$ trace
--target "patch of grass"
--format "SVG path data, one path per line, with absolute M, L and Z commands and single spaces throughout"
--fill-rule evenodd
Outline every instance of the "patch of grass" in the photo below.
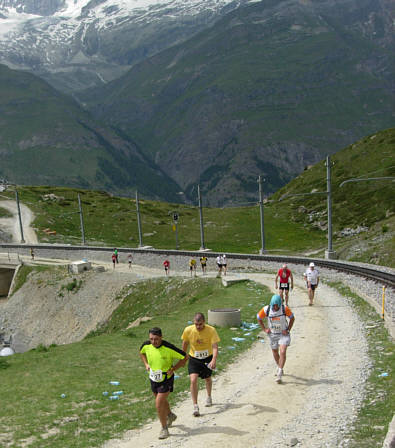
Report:
M 219 279 L 170 279 L 154 280 L 138 283 L 123 291 L 120 305 L 108 321 L 94 334 L 77 343 L 33 350 L 7 358 L 8 368 L 2 370 L 0 419 L 3 428 L 8 428 L 0 437 L 0 445 L 21 446 L 24 440 L 29 439 L 31 448 L 63 448 L 68 445 L 77 448 L 101 446 L 105 440 L 121 436 L 126 430 L 138 427 L 156 414 L 147 376 L 138 354 L 139 347 L 148 337 L 148 329 L 154 326 L 161 326 L 164 338 L 180 347 L 182 331 L 197 311 L 203 311 L 207 315 L 207 309 L 227 307 L 240 308 L 243 321 L 256 322 L 256 311 L 269 300 L 270 292 L 265 288 L 252 282 L 236 284 L 225 289 Z M 245 335 L 241 328 L 235 331 L 228 328 L 217 328 L 221 339 L 217 370 L 222 370 L 255 341 L 259 330 L 254 330 L 241 342 L 232 341 L 232 337 Z M 176 373 L 180 375 L 175 384 L 175 392 L 171 397 L 172 404 L 180 399 L 190 389 L 186 367 Z M 119 401 L 111 401 L 102 393 L 122 389 L 124 393 Z M 131 329 L 126 329 L 129 323 L 142 316 L 151 316 L 151 320 Z M 111 379 L 121 381 L 119 386 L 110 386 Z
M 62 285 L 61 290 L 65 290 L 64 289 L 70 292 L 76 293 L 81 288 L 82 284 L 82 280 L 78 280 L 75 278 L 73 278 L 73 280 L 65 285 Z
M 6 209 L 1 207 L 0 208 L 0 218 L 12 218 L 13 216 L 13 214 Z
M 330 282 L 329 285 L 337 289 L 342 295 L 347 297 L 351 304 L 367 327 L 366 333 L 369 349 L 369 356 L 372 361 L 372 368 L 366 386 L 364 399 L 352 428 L 344 437 L 350 440 L 347 447 L 369 448 L 376 446 L 381 446 L 387 432 L 389 424 L 393 418 L 395 398 L 395 345 L 392 341 L 382 321 L 371 305 L 354 293 L 350 289 L 339 282 Z M 388 376 L 379 376 L 386 372 Z

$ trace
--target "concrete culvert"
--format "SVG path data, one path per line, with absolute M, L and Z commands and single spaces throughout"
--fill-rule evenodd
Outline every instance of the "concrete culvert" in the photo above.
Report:
M 241 313 L 240 309 L 230 308 L 222 308 L 220 309 L 216 309 L 208 310 L 208 324 L 223 327 L 241 326 Z

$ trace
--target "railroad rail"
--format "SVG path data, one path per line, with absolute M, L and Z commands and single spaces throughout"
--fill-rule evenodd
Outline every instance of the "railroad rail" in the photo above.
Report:
M 305 265 L 313 261 L 318 267 L 331 269 L 355 275 L 378 282 L 388 287 L 395 288 L 395 270 L 388 268 L 383 269 L 371 267 L 372 265 L 366 266 L 353 262 L 349 262 L 334 260 L 329 260 L 318 258 L 276 255 L 263 255 L 253 254 L 231 253 L 225 252 L 227 257 L 230 260 L 239 260 L 264 261 L 278 263 L 298 264 Z M 65 258 L 73 259 L 80 258 L 87 255 L 91 258 L 95 259 L 94 255 L 100 253 L 104 254 L 111 253 L 114 249 L 109 247 L 89 246 L 82 246 L 42 244 L 32 245 L 22 244 L 0 243 L 0 249 L 9 252 L 27 255 L 30 253 L 30 247 L 34 248 L 36 255 L 43 251 L 46 254 L 57 253 L 61 252 Z M 146 254 L 163 256 L 186 257 L 197 257 L 203 254 L 210 259 L 214 259 L 224 252 L 200 251 L 170 250 L 147 248 L 118 248 L 118 253 Z M 50 258 L 63 258 L 58 256 L 51 257 L 47 255 Z

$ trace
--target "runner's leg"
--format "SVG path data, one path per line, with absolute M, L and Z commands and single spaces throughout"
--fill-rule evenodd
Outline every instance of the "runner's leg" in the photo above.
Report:
M 170 413 L 170 407 L 167 398 L 170 392 L 165 392 L 167 393 L 159 393 L 155 395 L 155 403 L 159 419 L 162 426 L 164 429 L 167 425 L 167 418 Z
M 273 356 L 275 361 L 278 366 L 279 366 L 280 357 L 278 348 L 276 349 L 272 349 Z
M 208 398 L 209 397 L 211 397 L 212 389 L 212 379 L 210 376 L 209 378 L 205 378 L 206 388 Z
M 279 363 L 278 361 L 279 368 L 283 369 L 286 361 L 286 354 L 287 346 L 285 345 L 280 345 L 279 348 L 280 348 Z
M 188 376 L 190 376 L 190 388 L 192 400 L 194 405 L 198 404 L 197 403 L 198 391 L 198 374 L 196 373 L 192 373 Z

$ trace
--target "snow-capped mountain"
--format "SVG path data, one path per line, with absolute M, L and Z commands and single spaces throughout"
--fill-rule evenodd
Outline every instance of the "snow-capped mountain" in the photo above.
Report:
M 159 51 L 183 40 L 211 24 L 215 19 L 249 1 L 245 0 L 0 0 L 0 62 L 12 68 L 29 70 L 43 77 L 57 87 L 69 91 L 76 90 L 106 82 L 119 76 L 137 62 Z

